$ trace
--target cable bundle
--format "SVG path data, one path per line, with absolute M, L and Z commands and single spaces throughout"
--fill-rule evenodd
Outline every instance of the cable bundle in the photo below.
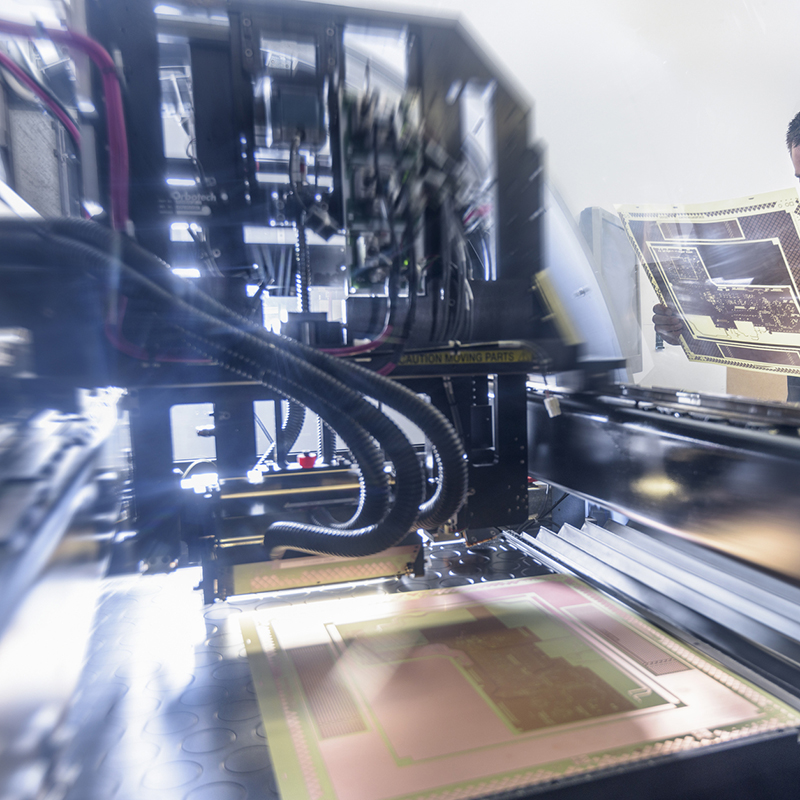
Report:
M 27 25 L 8 20 L 0 19 L 0 32 L 22 37 L 37 39 L 45 36 L 55 43 L 71 47 L 87 55 L 101 73 L 106 107 L 107 130 L 109 157 L 109 177 L 111 198 L 111 223 L 116 230 L 124 230 L 128 222 L 129 160 L 127 139 L 121 90 L 115 62 L 104 48 L 91 38 L 74 31 Z M 68 115 L 63 119 L 54 106 L 32 84 L 25 82 L 58 117 L 74 137 L 80 140 L 80 135 Z M 6 59 L 2 65 L 22 81 L 21 77 L 14 69 L 14 63 Z
M 192 282 L 179 280 L 162 261 L 125 236 L 88 221 L 61 219 L 20 227 L 18 222 L 1 230 L 4 246 L 0 255 L 0 265 L 41 264 L 88 271 L 104 282 L 109 291 L 143 295 L 183 336 L 188 345 L 225 368 L 249 380 L 256 381 L 317 413 L 345 442 L 358 464 L 362 495 L 355 516 L 341 527 L 326 527 L 290 522 L 276 522 L 267 530 L 264 543 L 274 558 L 288 549 L 320 554 L 355 557 L 373 554 L 396 544 L 414 527 L 433 528 L 451 518 L 465 501 L 467 486 L 467 461 L 461 441 L 452 426 L 438 410 L 404 387 L 359 366 L 348 363 L 271 332 L 241 316 L 198 289 Z M 435 450 L 440 478 L 434 496 L 423 502 L 424 480 L 417 453 L 398 427 L 365 398 L 370 398 L 397 410 L 424 432 Z M 396 477 L 392 495 L 384 466 L 390 460 Z

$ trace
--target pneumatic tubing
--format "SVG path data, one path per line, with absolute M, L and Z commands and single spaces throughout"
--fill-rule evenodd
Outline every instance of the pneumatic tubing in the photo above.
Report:
M 258 341 L 262 347 L 276 347 L 296 355 L 364 394 L 398 411 L 423 431 L 433 447 L 439 467 L 439 480 L 433 496 L 421 504 L 417 521 L 419 527 L 433 529 L 452 518 L 465 501 L 468 484 L 468 465 L 463 445 L 456 431 L 443 414 L 402 385 L 382 377 L 363 367 L 334 358 L 294 340 L 273 333 L 240 315 L 207 295 L 187 280 L 181 283 L 181 291 L 186 301 L 214 316 L 227 319 L 245 335 Z M 50 220 L 46 225 L 55 232 L 87 242 L 109 252 L 120 250 L 123 259 L 143 271 L 159 284 L 171 290 L 177 282 L 166 263 L 125 236 L 120 236 L 92 222 L 73 219 Z
M 260 382 L 316 411 L 327 422 L 337 428 L 345 441 L 354 451 L 353 438 L 361 422 L 383 446 L 396 471 L 397 480 L 395 500 L 388 515 L 378 524 L 349 532 L 294 523 L 275 523 L 268 532 L 264 542 L 274 556 L 290 549 L 331 555 L 358 556 L 378 552 L 399 542 L 413 526 L 422 492 L 422 477 L 415 451 L 393 423 L 359 395 L 321 371 L 274 347 L 269 348 L 275 357 L 275 364 L 264 358 L 264 347 L 256 347 L 234 326 L 194 308 L 143 276 L 138 271 L 95 249 L 60 237 L 49 236 L 46 240 L 39 238 L 38 263 L 51 263 L 55 245 L 61 258 L 71 255 L 79 259 L 79 263 L 100 266 L 106 279 L 116 272 L 124 281 L 132 281 L 154 298 L 202 320 L 208 325 L 202 334 L 190 333 L 212 348 L 215 355 L 226 367 Z M 30 236 L 24 236 L 20 250 L 20 236 L 7 237 L 1 260 L 19 263 L 22 254 L 30 256 L 33 242 Z M 320 384 L 327 398 L 335 396 L 340 402 L 335 406 L 306 388 L 310 384 Z M 350 413 L 359 415 L 358 424 Z M 380 458 L 374 465 L 383 464 Z
M 400 431 L 396 429 L 396 435 L 383 434 L 380 440 L 387 457 L 393 464 L 396 475 L 394 503 L 386 517 L 377 524 L 359 529 L 349 530 L 290 522 L 277 522 L 272 524 L 265 534 L 264 543 L 273 558 L 280 556 L 287 548 L 309 553 L 353 557 L 361 557 L 380 552 L 397 544 L 413 529 L 422 492 L 422 476 L 416 453 Z M 223 349 L 219 344 L 202 337 L 198 350 L 217 359 L 228 369 L 242 377 L 261 382 L 297 399 L 317 411 L 323 419 L 327 416 L 311 398 L 300 399 L 304 386 L 297 384 L 288 386 L 268 373 L 260 363 L 260 353 L 257 361 Z M 338 432 L 347 443 L 340 424 L 344 415 L 337 409 L 336 414 Z M 392 422 L 373 407 L 377 417 L 383 417 L 391 427 Z M 189 332 L 190 338 L 197 335 Z M 202 345 L 211 345 L 210 350 Z
M 119 291 L 123 265 L 112 256 L 83 243 L 49 234 L 38 235 L 38 224 L 19 230 L 8 230 L 2 237 L 4 246 L 0 252 L 0 262 L 50 264 L 58 257 L 60 266 L 80 268 L 89 265 L 105 270 L 104 279 L 112 285 L 111 291 Z M 319 411 L 321 417 L 331 426 L 335 426 L 351 451 L 359 467 L 361 491 L 358 508 L 349 523 L 351 527 L 373 523 L 383 518 L 389 505 L 389 486 L 382 455 L 372 439 L 377 437 L 343 415 L 338 407 L 331 407 L 327 412 Z M 167 310 L 178 304 L 190 317 L 202 317 L 207 324 L 207 331 L 228 330 L 231 326 L 189 306 L 128 266 L 126 274 L 129 282 L 133 279 L 136 289 L 142 288 L 159 301 L 168 303 Z M 342 396 L 358 399 L 367 413 L 378 412 L 375 408 L 324 374 L 321 379 L 328 381 L 324 394 L 334 398 Z M 302 384 L 296 391 L 298 403 L 317 409 L 326 399 L 305 390 Z M 282 369 L 286 374 L 292 367 L 290 360 L 305 366 L 297 359 L 284 357 Z M 277 349 L 273 348 L 271 355 L 282 355 Z M 266 355 L 262 352 L 259 357 L 264 360 Z M 74 265 L 65 259 L 74 259 Z

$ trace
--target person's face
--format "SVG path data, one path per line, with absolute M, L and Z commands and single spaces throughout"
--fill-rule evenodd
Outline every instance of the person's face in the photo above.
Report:
M 796 146 L 790 150 L 791 158 L 794 168 L 796 177 L 800 180 L 800 147 Z

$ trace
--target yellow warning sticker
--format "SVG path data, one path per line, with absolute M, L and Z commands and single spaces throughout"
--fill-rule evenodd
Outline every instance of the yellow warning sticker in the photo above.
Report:
M 399 362 L 399 366 L 451 366 L 458 365 L 509 364 L 533 361 L 533 353 L 529 350 L 522 348 L 520 349 L 499 349 L 476 350 L 412 353 L 404 355 Z

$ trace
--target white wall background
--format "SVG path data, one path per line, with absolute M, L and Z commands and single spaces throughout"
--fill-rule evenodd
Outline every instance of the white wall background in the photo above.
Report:
M 612 210 L 616 203 L 699 202 L 743 196 L 791 186 L 795 181 L 783 141 L 787 122 L 800 108 L 800 3 L 795 0 L 427 0 L 355 0 L 364 6 L 461 17 L 485 49 L 507 70 L 534 106 L 535 136 L 546 142 L 550 177 L 574 214 L 591 204 Z M 725 391 L 725 368 L 689 364 L 680 349 L 667 347 L 665 352 L 646 354 L 642 382 L 708 391 Z M 646 286 L 642 309 L 650 309 L 655 297 Z M 645 343 L 653 343 L 652 325 L 644 324 Z
M 363 6 L 460 17 L 499 65 L 503 65 L 535 107 L 535 134 L 547 143 L 551 173 L 562 195 L 575 211 L 592 204 L 611 208 L 619 202 L 700 202 L 783 188 L 794 181 L 783 143 L 787 121 L 800 109 L 800 4 L 792 0 L 428 0 L 359 0 Z

